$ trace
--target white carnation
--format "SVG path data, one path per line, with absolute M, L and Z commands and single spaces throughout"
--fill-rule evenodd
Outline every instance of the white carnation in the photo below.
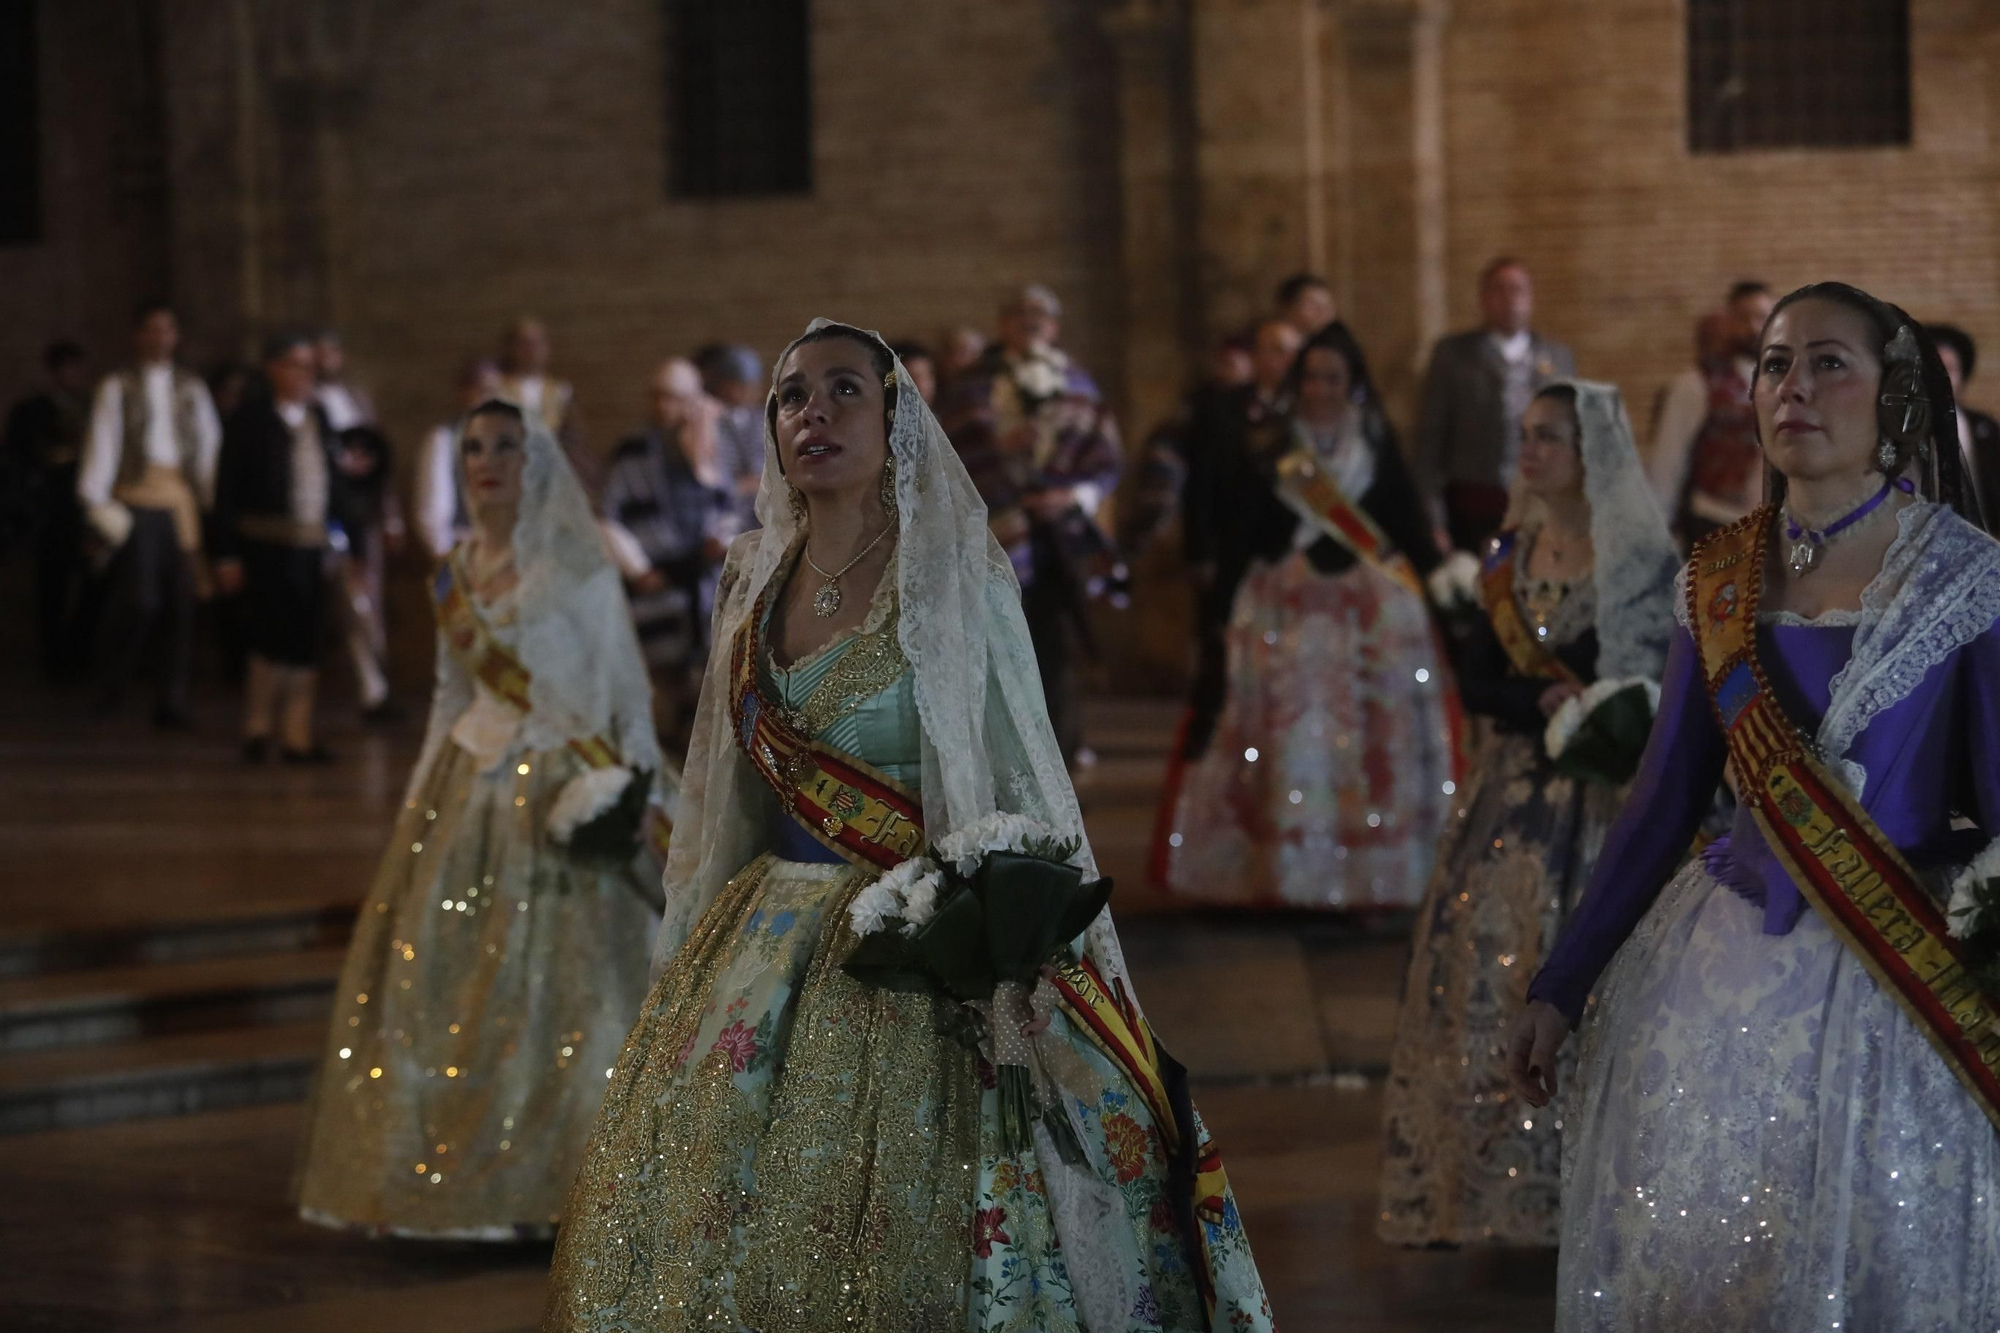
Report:
M 897 915 L 899 904 L 895 893 L 878 881 L 855 896 L 848 909 L 852 927 L 857 936 L 865 936 L 879 932 Z
M 1599 680 L 1565 701 L 1551 717 L 1545 729 L 1544 740 L 1545 753 L 1552 759 L 1560 758 L 1586 719 L 1600 706 L 1610 699 L 1635 686 L 1643 687 L 1650 712 L 1656 715 L 1662 688 L 1657 681 L 1636 677 L 1632 678 Z
M 1973 862 L 1954 878 L 1946 914 L 1949 935 L 1963 939 L 1984 924 L 1983 914 L 1977 910 L 1974 890 L 1983 881 L 2000 877 L 2000 839 L 1988 845 Z
M 916 881 L 905 890 L 902 897 L 902 916 L 908 930 L 919 927 L 935 916 L 938 892 L 941 882 L 941 874 L 933 873 Z
M 1480 603 L 1479 583 L 1482 566 L 1478 558 L 1469 552 L 1453 551 L 1427 578 L 1427 588 L 1432 602 L 1444 609 L 1477 607 Z
M 985 855 L 1001 851 L 1023 853 L 1031 842 L 1058 840 L 1054 830 L 1036 820 L 1018 814 L 994 812 L 973 824 L 948 835 L 939 843 L 938 852 L 964 876 L 973 873 Z

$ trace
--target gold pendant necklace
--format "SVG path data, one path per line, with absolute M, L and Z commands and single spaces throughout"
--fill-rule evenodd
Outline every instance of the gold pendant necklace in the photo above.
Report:
M 836 571 L 830 573 L 819 566 L 810 553 L 809 545 L 804 548 L 804 558 L 811 569 L 825 580 L 811 599 L 811 608 L 818 618 L 831 618 L 839 612 L 844 600 L 837 581 L 863 559 L 893 531 L 896 525 L 892 522 L 888 525 L 852 559 Z

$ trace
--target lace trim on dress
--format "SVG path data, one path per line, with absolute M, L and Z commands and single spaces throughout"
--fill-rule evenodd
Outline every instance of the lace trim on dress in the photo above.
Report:
M 1760 624 L 1800 627 L 1851 627 L 1860 625 L 1863 613 L 1859 609 L 1831 608 L 1811 617 L 1792 610 L 1769 610 L 1761 611 L 1758 618 Z
M 763 643 L 766 666 L 775 675 L 790 675 L 809 668 L 860 637 L 879 634 L 897 607 L 895 565 L 892 559 L 872 594 L 868 613 L 859 626 L 842 631 L 787 665 L 778 663 L 775 649 L 769 643 L 766 626 L 760 625 L 757 631 Z M 796 566 L 805 547 L 802 539 L 786 557 L 790 565 Z M 772 586 L 782 588 L 784 577 L 782 573 Z M 771 610 L 775 611 L 777 598 L 774 593 Z
M 1885 554 L 1881 570 L 1863 591 L 1858 626 L 1849 660 L 1831 680 L 1831 703 L 1815 738 L 1820 753 L 1836 761 L 1858 800 L 1865 790 L 1866 771 L 1845 754 L 1874 718 L 1910 694 L 1928 672 L 2000 620 L 2000 545 L 1945 506 L 1921 501 L 1898 514 L 1898 533 Z
M 897 639 L 897 617 L 892 614 L 879 629 L 852 637 L 842 636 L 851 646 L 801 702 L 789 710 L 795 725 L 808 736 L 818 737 L 833 725 L 894 685 L 909 668 Z M 893 585 L 886 581 L 892 592 L 890 604 L 893 608 Z

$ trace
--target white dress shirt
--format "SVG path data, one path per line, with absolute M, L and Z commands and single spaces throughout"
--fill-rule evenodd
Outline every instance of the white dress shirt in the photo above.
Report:
M 369 424 L 368 416 L 357 397 L 346 385 L 336 382 L 319 384 L 316 390 L 316 397 L 333 431 L 340 433 L 355 427 Z
M 89 509 L 109 504 L 117 481 L 124 443 L 123 377 L 114 374 L 101 381 L 93 405 L 76 489 L 80 500 Z M 177 469 L 183 464 L 174 432 L 174 370 L 168 362 L 144 366 L 139 374 L 147 400 L 147 427 L 143 452 L 149 464 Z M 198 502 L 204 510 L 213 506 L 215 469 L 221 441 L 221 426 L 206 386 L 194 385 L 196 441 L 192 472 Z
M 444 424 L 436 427 L 426 439 L 419 458 L 415 481 L 415 496 L 419 534 L 431 556 L 440 562 L 448 555 L 463 534 L 456 524 L 459 511 L 459 481 L 456 469 L 457 431 L 454 425 Z
M 290 517 L 297 522 L 310 525 L 324 522 L 328 515 L 329 476 L 326 453 L 322 446 L 317 423 L 309 409 L 309 403 L 278 403 L 278 411 L 291 433 L 291 478 Z

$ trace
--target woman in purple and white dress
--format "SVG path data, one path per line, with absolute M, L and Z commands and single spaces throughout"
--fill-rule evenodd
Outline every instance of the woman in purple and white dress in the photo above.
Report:
M 2000 1326 L 2000 1146 L 1985 1103 L 1942 1056 L 1951 1035 L 1932 1036 L 1879 973 L 1864 930 L 1830 924 L 1842 907 L 1791 830 L 1818 812 L 1901 855 L 1914 914 L 1942 925 L 1945 899 L 2000 871 L 2000 544 L 1964 521 L 1951 389 L 1927 335 L 1902 311 L 1843 284 L 1821 283 L 1787 296 L 1764 329 L 1753 394 L 1774 503 L 1706 540 L 1685 570 L 1659 713 L 1627 807 L 1609 834 L 1587 895 L 1531 988 L 1511 1046 L 1516 1085 L 1535 1107 L 1559 1095 L 1566 1144 L 1557 1329 L 1929 1333 Z M 1744 801 L 1731 832 L 1675 873 L 1727 762 L 1740 769 Z M 1556 1088 L 1556 1051 L 1590 1009 L 1575 1087 Z M 1779 784 L 1795 773 L 1820 774 L 1819 806 Z M 1803 742 L 1759 749 L 1744 720 Z

